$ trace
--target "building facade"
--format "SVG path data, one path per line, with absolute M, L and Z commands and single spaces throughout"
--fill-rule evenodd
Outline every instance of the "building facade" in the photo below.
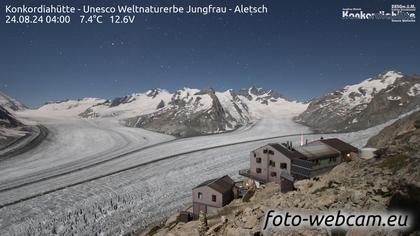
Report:
M 259 148 L 255 150 L 250 153 L 250 168 L 249 173 L 251 177 L 259 181 L 264 182 L 273 182 L 280 183 L 280 176 L 282 172 L 291 173 L 292 158 L 296 158 L 301 157 L 300 153 L 296 152 L 290 146 L 286 146 L 276 143 L 271 143 Z
M 192 190 L 193 202 L 193 212 L 195 216 L 198 216 L 201 211 L 205 213 L 211 212 L 214 209 L 222 207 L 230 203 L 234 199 L 234 195 L 233 190 L 235 183 L 228 175 L 219 178 L 206 181 L 201 184 L 197 186 Z
M 268 144 L 255 150 L 250 153 L 250 169 L 245 171 L 240 171 L 240 174 L 262 182 L 275 182 L 281 184 L 281 177 L 282 173 L 286 173 L 290 175 L 295 179 L 300 179 L 309 178 L 323 174 L 327 172 L 343 161 L 353 153 L 357 153 L 358 149 L 338 139 L 320 139 L 295 148 L 289 142 L 281 144 L 275 143 Z

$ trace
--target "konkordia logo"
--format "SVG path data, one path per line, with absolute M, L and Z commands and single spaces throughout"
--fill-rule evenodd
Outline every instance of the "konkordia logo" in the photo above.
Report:
M 347 20 L 389 20 L 392 22 L 404 22 L 402 23 L 411 22 L 415 22 L 415 18 L 416 18 L 415 14 L 416 8 L 414 4 L 405 5 L 399 4 L 392 4 L 390 11 L 381 10 L 377 11 L 365 11 L 361 8 L 342 8 L 342 19 Z

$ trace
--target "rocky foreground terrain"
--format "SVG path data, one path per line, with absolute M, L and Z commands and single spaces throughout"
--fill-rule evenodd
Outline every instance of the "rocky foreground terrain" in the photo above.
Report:
M 383 149 L 386 149 L 388 153 L 391 152 L 399 152 L 406 153 L 410 154 L 413 150 L 420 150 L 420 111 L 417 111 L 397 121 L 391 125 L 383 129 L 380 133 L 373 137 L 368 141 L 367 146 Z
M 420 112 L 416 112 L 386 128 L 380 134 L 369 141 L 369 145 L 380 148 L 378 152 L 382 157 L 369 160 L 356 159 L 349 162 L 340 164 L 329 173 L 316 179 L 304 180 L 295 183 L 296 190 L 284 194 L 280 193 L 278 185 L 270 183 L 256 190 L 254 196 L 250 198 L 248 202 L 238 199 L 221 209 L 215 214 L 207 216 L 208 222 L 207 228 L 198 220 L 185 223 L 178 223 L 175 215 L 157 225 L 152 226 L 140 235 L 201 235 L 224 235 L 353 235 L 420 235 L 420 125 Z M 409 232 L 387 231 L 381 229 L 374 229 L 367 231 L 346 230 L 329 231 L 325 229 L 294 229 L 278 231 L 261 231 L 261 226 L 267 211 L 274 208 L 282 211 L 315 213 L 321 211 L 335 210 L 376 212 L 387 209 L 404 209 L 415 210 L 417 226 Z

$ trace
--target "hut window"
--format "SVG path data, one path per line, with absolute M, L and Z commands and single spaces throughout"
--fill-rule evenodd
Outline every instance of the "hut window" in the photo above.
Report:
M 287 169 L 287 163 L 281 163 L 280 166 L 281 169 Z
M 330 162 L 336 162 L 336 157 L 331 157 L 329 161 Z
M 256 153 L 254 151 L 253 156 L 256 157 Z
M 256 168 L 256 173 L 261 173 L 261 168 Z
M 270 166 L 275 167 L 275 162 L 271 160 L 270 159 L 269 164 Z
M 268 152 L 267 148 L 266 150 L 265 148 L 263 151 L 264 154 Z
M 268 154 L 273 155 L 274 155 L 274 151 L 270 150 L 269 149 Z
M 212 195 L 212 201 L 215 202 L 216 202 L 216 195 Z
M 277 173 L 275 172 L 271 172 L 271 176 L 274 177 L 278 176 L 277 175 Z
M 198 192 L 198 199 L 202 199 L 202 193 L 200 192 Z
M 256 158 L 256 163 L 261 163 L 261 158 L 257 157 L 259 158 Z

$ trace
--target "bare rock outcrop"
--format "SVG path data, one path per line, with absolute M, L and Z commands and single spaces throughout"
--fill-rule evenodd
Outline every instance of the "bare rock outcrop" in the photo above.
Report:
M 345 211 L 363 211 L 370 212 L 382 211 L 390 207 L 393 200 L 399 204 L 409 198 L 396 198 L 396 194 L 408 193 L 410 188 L 420 189 L 420 159 L 414 158 L 408 158 L 397 170 L 392 166 L 392 160 L 385 157 L 381 160 L 357 160 L 339 165 L 330 172 L 318 178 L 298 181 L 294 184 L 297 190 L 282 194 L 279 190 L 279 184 L 269 183 L 256 190 L 254 195 L 247 203 L 238 198 L 228 205 L 220 209 L 216 214 L 207 216 L 209 229 L 204 235 L 327 235 L 331 235 L 331 231 L 324 229 L 296 229 L 290 228 L 282 231 L 274 230 L 262 231 L 261 227 L 266 213 L 269 209 L 276 209 L 282 211 L 310 213 L 318 213 L 322 211 L 338 210 Z M 378 230 L 360 231 L 351 230 L 343 234 L 350 235 L 400 235 L 400 232 Z M 191 232 L 190 223 L 168 230 L 164 228 L 160 231 L 168 235 L 181 235 L 185 232 Z M 413 204 L 419 204 L 420 200 L 420 195 L 413 198 L 419 197 Z M 197 226 L 199 230 L 201 224 L 197 221 L 193 221 Z M 226 219 L 222 224 L 220 218 Z

